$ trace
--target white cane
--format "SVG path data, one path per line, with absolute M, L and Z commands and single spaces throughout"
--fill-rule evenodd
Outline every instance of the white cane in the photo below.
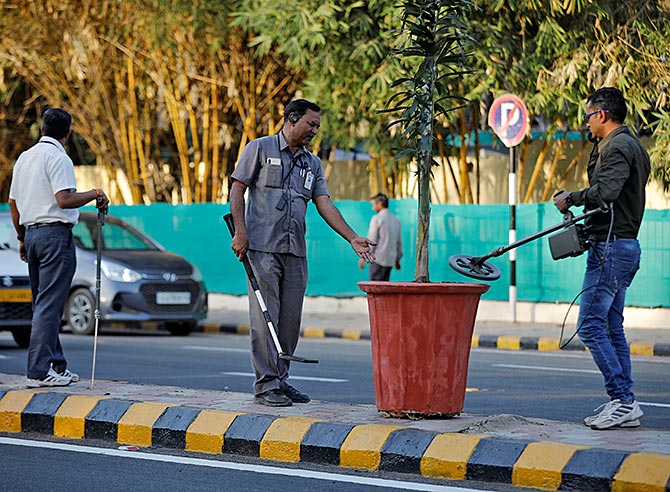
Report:
M 100 316 L 100 304 L 101 282 L 102 241 L 102 228 L 104 224 L 104 218 L 106 211 L 99 208 L 97 216 L 97 240 L 96 263 L 95 305 L 94 318 L 95 318 L 94 327 L 94 342 L 93 351 L 92 370 L 90 387 L 92 390 L 95 380 L 95 374 L 97 350 L 98 331 Z

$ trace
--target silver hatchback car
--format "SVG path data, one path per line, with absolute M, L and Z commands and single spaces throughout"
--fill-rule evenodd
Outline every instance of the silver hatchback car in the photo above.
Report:
M 102 228 L 101 297 L 100 313 L 102 322 L 109 325 L 121 324 L 125 327 L 166 328 L 172 335 L 186 335 L 195 329 L 199 320 L 206 318 L 208 309 L 207 292 L 201 275 L 197 268 L 182 257 L 166 250 L 153 239 L 116 217 L 108 215 Z M 73 229 L 77 258 L 77 267 L 64 313 L 65 320 L 75 334 L 91 334 L 94 330 L 94 306 L 97 235 L 97 212 L 81 211 L 79 222 Z

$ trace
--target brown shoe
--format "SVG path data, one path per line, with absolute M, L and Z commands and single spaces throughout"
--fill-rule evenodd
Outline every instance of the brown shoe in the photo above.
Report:
M 291 406 L 292 402 L 290 398 L 285 395 L 281 390 L 277 389 L 273 389 L 254 396 L 254 401 L 255 403 L 271 407 L 284 407 Z

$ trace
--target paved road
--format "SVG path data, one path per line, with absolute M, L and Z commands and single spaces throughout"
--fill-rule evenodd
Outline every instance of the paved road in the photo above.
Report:
M 474 349 L 471 356 L 468 385 L 473 390 L 467 394 L 464 412 L 474 414 L 514 414 L 524 416 L 578 422 L 593 409 L 605 400 L 601 377 L 587 353 L 564 353 L 528 352 Z M 146 335 L 102 335 L 98 351 L 96 378 L 150 384 L 250 392 L 253 379 L 250 370 L 247 336 L 195 333 L 188 337 L 178 338 L 158 334 Z M 302 339 L 299 346 L 299 355 L 321 359 L 318 365 L 294 364 L 291 372 L 293 384 L 318 400 L 370 404 L 374 403 L 370 342 L 335 339 Z M 635 390 L 646 414 L 643 423 L 645 428 L 670 429 L 670 359 L 634 357 Z M 72 370 L 79 372 L 83 378 L 90 378 L 92 347 L 92 337 L 62 336 L 63 345 Z M 0 372 L 23 373 L 25 369 L 26 350 L 16 348 L 9 334 L 0 333 Z
M 214 458 L 210 456 L 178 453 L 158 449 L 147 452 L 119 451 L 116 447 L 60 443 L 0 436 L 0 455 L 2 459 L 2 471 L 0 475 L 0 490 L 28 492 L 68 492 L 90 490 L 101 492 L 131 491 L 154 492 L 213 491 L 232 492 L 308 491 L 331 492 L 377 492 L 389 490 L 448 492 L 474 492 L 486 490 L 500 492 L 519 491 L 518 486 L 426 480 L 419 477 L 385 473 L 348 472 L 340 468 L 297 465 L 280 466 L 261 460 L 232 461 L 230 456 Z

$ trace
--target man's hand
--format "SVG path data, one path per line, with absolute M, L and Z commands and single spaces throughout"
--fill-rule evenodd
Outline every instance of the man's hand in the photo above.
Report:
M 566 213 L 570 207 L 567 201 L 568 192 L 563 191 L 558 193 L 554 197 L 554 204 L 558 210 L 562 213 Z
M 108 207 L 110 202 L 107 196 L 103 190 L 98 188 L 97 192 L 100 195 L 96 197 L 95 207 L 102 211 L 105 213 L 109 212 L 108 211 Z
M 360 237 L 356 237 L 350 241 L 351 246 L 359 257 L 364 261 L 368 263 L 372 263 L 375 258 L 371 251 L 370 246 L 376 246 L 377 243 L 373 242 L 366 238 Z
M 401 268 L 400 261 L 396 261 L 395 268 L 398 270 L 402 269 Z
M 231 246 L 235 254 L 241 262 L 248 250 L 249 245 L 248 240 L 246 233 L 241 231 L 237 230 L 231 242 Z
M 20 241 L 19 249 L 20 259 L 25 262 L 27 263 L 28 259 L 27 258 L 27 253 L 25 245 L 23 241 Z

